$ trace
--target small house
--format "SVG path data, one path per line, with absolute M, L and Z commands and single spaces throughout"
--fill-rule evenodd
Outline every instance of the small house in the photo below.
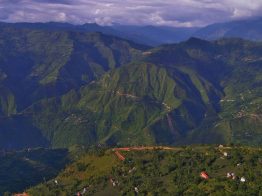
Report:
M 203 171 L 200 173 L 200 177 L 204 179 L 209 179 L 209 176 L 207 172 Z
M 245 177 L 241 177 L 240 180 L 241 182 L 245 182 L 246 181 Z

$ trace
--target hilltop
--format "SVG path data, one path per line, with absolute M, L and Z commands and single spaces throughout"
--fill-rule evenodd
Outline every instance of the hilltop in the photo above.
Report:
M 125 195 L 138 193 L 145 195 L 157 194 L 174 195 L 203 195 L 216 194 L 239 195 L 248 195 L 252 194 L 257 195 L 261 192 L 260 188 L 261 176 L 261 149 L 241 147 L 225 147 L 203 146 L 192 146 L 190 147 L 182 147 L 172 148 L 168 150 L 159 149 L 132 151 L 120 152 L 127 158 L 123 161 L 119 160 L 112 149 L 106 150 L 99 150 L 95 153 L 88 153 L 84 155 L 77 161 L 70 165 L 55 178 L 45 183 L 42 183 L 35 187 L 28 189 L 27 192 L 32 195 L 59 195 L 68 194 L 73 195 L 80 191 L 85 194 L 100 195 Z M 204 171 L 210 176 L 207 180 L 200 177 L 200 173 Z M 233 173 L 234 178 L 230 177 L 227 173 Z M 241 182 L 241 178 L 246 180 Z

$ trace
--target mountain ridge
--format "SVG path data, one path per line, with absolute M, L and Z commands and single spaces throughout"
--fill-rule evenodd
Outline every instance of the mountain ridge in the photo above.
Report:
M 0 33 L 2 41 L 0 47 L 2 51 L 0 60 L 1 78 L 1 85 L 6 88 L 8 93 L 0 94 L 2 116 L 7 120 L 0 121 L 0 133 L 4 139 L 1 148 L 20 148 L 33 146 L 37 143 L 54 147 L 69 147 L 76 144 L 91 145 L 101 143 L 107 145 L 124 145 L 162 144 L 177 145 L 192 143 L 240 143 L 252 145 L 259 145 L 261 140 L 261 106 L 260 68 L 262 46 L 260 42 L 247 41 L 240 39 L 222 39 L 215 41 L 207 41 L 196 38 L 192 38 L 178 44 L 168 44 L 153 48 L 137 44 L 112 36 L 96 33 L 43 31 L 39 30 L 9 28 Z M 22 129 L 26 129 L 28 136 L 39 135 L 34 141 L 29 141 L 22 136 L 19 146 L 15 141 Z M 12 52 L 4 48 L 12 45 Z M 7 124 L 10 119 L 14 126 Z M 16 78 L 20 78 L 21 82 L 17 83 Z M 7 33 L 10 37 L 6 38 Z
M 110 35 L 112 35 L 133 41 L 144 45 L 157 46 L 162 45 L 160 44 L 177 43 L 183 41 L 185 41 L 191 37 L 198 37 L 202 39 L 210 40 L 214 40 L 222 38 L 239 38 L 251 40 L 256 41 L 261 41 L 262 17 L 254 17 L 246 19 L 237 20 L 219 23 L 210 24 L 206 26 L 202 27 L 179 27 L 159 26 L 155 26 L 149 25 L 143 26 L 129 25 L 113 24 L 110 26 L 101 26 L 95 23 L 88 23 L 79 25 L 75 24 L 57 22 L 35 23 L 8 23 L 0 22 L 0 28 L 9 27 L 11 26 L 17 28 L 23 29 L 23 28 L 39 30 L 60 31 L 88 32 L 101 32 Z

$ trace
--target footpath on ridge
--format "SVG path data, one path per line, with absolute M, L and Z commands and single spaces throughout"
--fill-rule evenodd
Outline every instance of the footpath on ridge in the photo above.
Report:
M 145 147 L 141 146 L 143 147 L 129 147 L 113 148 L 112 150 L 118 158 L 119 160 L 124 161 L 125 159 L 125 157 L 119 152 L 124 151 L 135 151 L 152 150 L 180 150 L 183 148 L 179 147 L 175 147 L 159 146 L 151 146 Z

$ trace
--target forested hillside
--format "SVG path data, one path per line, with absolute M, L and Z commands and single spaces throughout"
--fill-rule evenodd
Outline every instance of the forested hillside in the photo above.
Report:
M 39 146 L 62 147 L 69 147 L 73 145 L 93 145 L 97 144 L 116 145 L 130 145 L 163 144 L 174 145 L 200 143 L 236 143 L 252 145 L 261 145 L 261 74 L 262 44 L 258 42 L 252 42 L 239 39 L 223 39 L 211 42 L 193 38 L 178 44 L 163 45 L 155 48 L 139 45 L 126 40 L 98 33 L 86 33 L 80 32 L 39 30 L 9 27 L 4 27 L 0 34 L 0 69 L 1 73 L 0 112 L 1 116 L 0 123 L 1 148 L 12 149 Z

